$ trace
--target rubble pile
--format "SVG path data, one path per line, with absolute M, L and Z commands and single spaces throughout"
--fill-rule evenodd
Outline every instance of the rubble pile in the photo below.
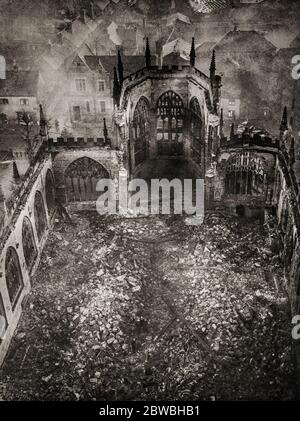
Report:
M 68 226 L 57 223 L 45 250 L 9 354 L 1 374 L 3 399 L 245 399 L 291 399 L 293 395 L 292 380 L 293 368 L 290 344 L 290 324 L 287 300 L 282 279 L 280 259 L 271 251 L 270 242 L 262 226 L 215 214 L 209 215 L 202 226 L 187 226 L 181 218 L 161 218 L 157 217 L 118 219 L 85 212 L 75 217 L 76 226 Z

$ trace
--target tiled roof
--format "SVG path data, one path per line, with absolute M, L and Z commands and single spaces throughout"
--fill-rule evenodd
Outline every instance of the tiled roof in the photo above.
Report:
M 270 50 L 276 51 L 276 47 L 270 42 L 266 40 L 264 36 L 255 31 L 248 31 L 234 30 L 229 32 L 216 44 L 215 48 L 224 51 L 232 51 L 235 49 L 241 53 L 249 51 L 256 51 L 261 50 L 265 51 Z
M 0 162 L 4 162 L 13 160 L 13 156 L 12 151 L 5 151 L 0 150 Z
M 37 95 L 38 85 L 38 79 L 39 73 L 36 71 L 7 71 L 6 74 L 6 79 L 0 81 L 0 96 L 13 97 L 34 97 Z
M 231 5 L 231 1 L 229 0 L 189 0 L 189 2 L 194 11 L 200 13 L 210 13 L 221 8 L 223 8 Z
M 213 48 L 214 47 L 216 43 L 214 42 L 206 41 L 196 47 L 196 54 L 207 54 L 212 52 Z

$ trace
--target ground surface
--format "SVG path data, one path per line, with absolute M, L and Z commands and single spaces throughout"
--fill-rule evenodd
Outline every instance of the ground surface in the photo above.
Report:
M 43 254 L 40 266 L 33 280 L 33 286 L 6 361 L 0 373 L 0 394 L 4 400 L 21 399 L 110 399 L 292 399 L 293 395 L 292 359 L 290 349 L 290 321 L 287 302 L 282 285 L 279 260 L 268 250 L 267 239 L 261 226 L 213 215 L 207 217 L 204 225 L 199 227 L 187 227 L 182 219 L 152 217 L 139 219 L 102 219 L 95 213 L 74 215 L 75 226 L 56 223 Z

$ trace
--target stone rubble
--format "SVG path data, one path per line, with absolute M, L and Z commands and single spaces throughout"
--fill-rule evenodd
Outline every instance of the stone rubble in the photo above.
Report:
M 280 259 L 275 257 L 264 231 L 260 225 L 214 214 L 207 216 L 203 226 L 191 226 L 184 224 L 184 219 L 155 217 L 122 219 L 100 217 L 96 213 L 87 213 L 75 216 L 76 226 L 66 226 L 57 222 L 45 250 L 8 357 L 1 371 L 0 389 L 4 399 L 154 399 L 203 399 L 207 400 L 230 399 L 292 399 L 291 377 L 293 373 L 287 301 L 282 279 Z M 266 269 L 273 276 L 266 276 Z

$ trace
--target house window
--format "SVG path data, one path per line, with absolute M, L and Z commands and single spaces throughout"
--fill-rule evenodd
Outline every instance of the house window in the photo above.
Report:
M 105 113 L 106 109 L 106 105 L 105 101 L 99 101 L 100 107 L 100 111 L 101 113 Z
M 73 106 L 73 112 L 74 120 L 79 121 L 81 120 L 81 113 L 80 106 Z
M 235 115 L 235 114 L 234 110 L 229 110 L 228 113 L 228 117 L 234 119 Z
M 23 106 L 24 106 L 29 104 L 29 100 L 27 99 L 21 98 L 20 101 L 20 105 Z
M 88 100 L 86 103 L 87 114 L 88 113 L 90 113 L 90 104 Z
M 9 102 L 7 98 L 0 98 L 0 104 L 5 105 L 9 104 Z
M 105 82 L 101 80 L 98 80 L 98 91 L 101 92 L 105 90 Z
M 76 90 L 79 92 L 82 92 L 86 91 L 86 83 L 85 79 L 75 79 Z
M 8 119 L 6 114 L 2 113 L 0 115 L 0 125 L 8 124 Z
M 23 112 L 17 112 L 17 116 L 18 124 L 24 126 L 31 126 L 33 123 L 33 117 L 30 113 L 22 111 Z

